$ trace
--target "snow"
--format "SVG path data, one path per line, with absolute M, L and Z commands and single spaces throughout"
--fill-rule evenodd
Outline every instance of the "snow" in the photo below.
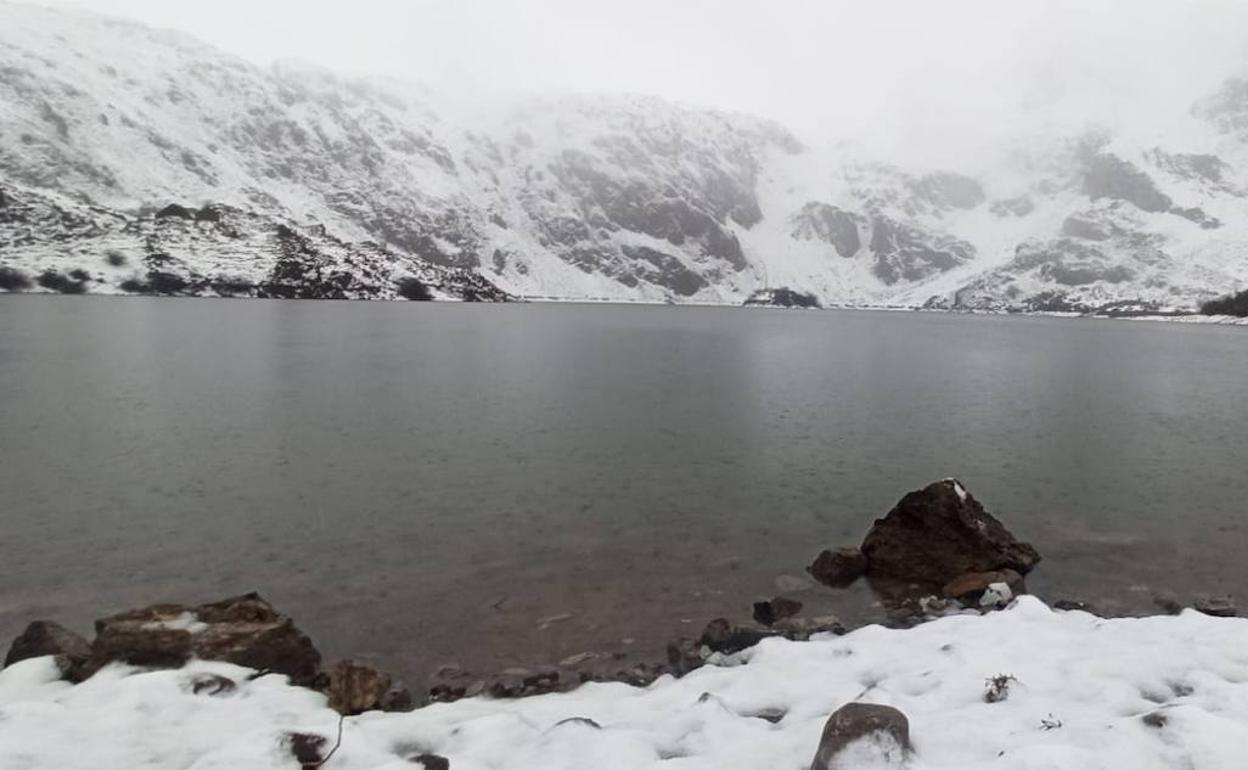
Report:
M 1076 147 L 1087 136 L 1036 124 L 1001 147 L 988 146 L 967 169 L 982 184 L 988 200 L 964 211 L 915 196 L 913 182 L 941 168 L 896 167 L 901 158 L 879 158 L 866 148 L 820 136 L 805 147 L 780 126 L 763 119 L 632 95 L 586 95 L 482 101 L 469 94 L 440 93 L 395 79 L 349 78 L 297 63 L 258 68 L 189 38 L 85 12 L 0 2 L 0 134 L 19 141 L 0 142 L 0 170 L 8 183 L 91 202 L 128 216 L 144 205 L 223 203 L 273 219 L 326 226 L 334 237 L 353 242 L 374 240 L 401 255 L 426 257 L 431 245 L 443 262 L 480 263 L 483 274 L 516 296 L 539 299 L 739 304 L 759 289 L 785 287 L 816 295 L 824 305 L 921 307 L 931 301 L 995 310 L 1057 289 L 1089 308 L 1125 300 L 1155 310 L 1183 308 L 1248 285 L 1248 219 L 1244 218 L 1246 142 L 1194 117 L 1186 103 L 1104 146 L 1144 171 L 1181 207 L 1199 206 L 1225 226 L 1207 230 L 1174 214 L 1146 214 L 1121 201 L 1092 201 L 1080 190 Z M 754 192 L 764 220 L 747 227 L 718 212 L 718 223 L 743 246 L 743 267 L 705 253 L 697 238 L 658 238 L 631 222 L 610 222 L 593 196 L 555 174 L 558 161 L 571 152 L 613 186 L 639 190 L 639 201 L 657 206 L 673 194 L 701 213 L 713 209 L 717 181 Z M 828 242 L 795 236 L 792 218 L 808 203 L 822 203 L 915 226 L 935 241 L 951 236 L 974 246 L 977 255 L 959 266 L 888 285 L 875 275 L 868 236 L 858 254 L 842 259 Z M 1129 271 L 1131 279 L 1061 285 L 1040 266 L 1013 265 L 1019 245 L 1057 239 L 1067 216 L 1092 213 L 1125 234 L 1096 244 L 1095 266 Z M 91 254 L 100 241 L 49 249 L 7 249 L 0 262 L 27 270 L 82 268 L 114 278 Z M 1230 161 L 1222 183 L 1184 177 L 1160 162 L 1158 149 L 1216 154 Z M 653 248 L 706 282 L 690 297 L 648 277 L 654 266 L 625 252 L 627 246 Z M 234 275 L 255 277 L 246 264 L 251 249 L 189 248 L 185 260 L 202 274 L 228 263 Z M 993 204 L 1026 196 L 1035 206 L 1025 214 L 1002 215 Z M 577 235 L 550 239 L 549 223 L 562 223 Z M 1218 86 L 1193 83 L 1193 94 Z
M 510 701 L 479 698 L 428 707 L 409 714 L 369 714 L 345 720 L 342 747 L 327 766 L 335 770 L 396 770 L 413 766 L 406 758 L 426 752 L 446 756 L 455 770 L 644 770 L 804 769 L 810 765 L 827 715 L 852 700 L 897 706 L 909 717 L 914 748 L 910 770 L 1023 770 L 1090 768 L 1133 770 L 1223 770 L 1244 767 L 1242 748 L 1248 741 L 1248 619 L 1215 618 L 1195 613 L 1137 619 L 1101 619 L 1086 613 L 1054 611 L 1027 595 L 1000 613 L 952 615 L 906 631 L 870 626 L 841 637 L 828 636 L 804 643 L 775 639 L 677 680 L 666 678 L 647 688 L 592 683 L 570 693 Z M 295 765 L 283 742 L 289 732 L 313 732 L 333 742 L 339 723 L 322 696 L 270 675 L 245 682 L 248 671 L 228 664 L 196 662 L 179 671 L 145 672 L 115 665 L 76 688 L 60 681 L 51 658 L 24 661 L 0 673 L 0 766 L 8 770 L 101 770 L 143 768 L 289 768 Z M 240 687 L 224 696 L 194 695 L 188 685 L 193 676 L 211 673 L 232 678 Z M 983 700 L 987 679 L 1010 676 L 1007 697 L 996 704 Z M 1161 727 L 1146 725 L 1143 716 L 1164 716 Z M 778 724 L 759 716 L 783 711 Z
M 200 621 L 194 613 L 184 612 L 175 617 L 163 620 L 149 622 L 144 624 L 144 629 L 167 630 L 184 630 L 194 634 L 207 629 L 207 624 Z

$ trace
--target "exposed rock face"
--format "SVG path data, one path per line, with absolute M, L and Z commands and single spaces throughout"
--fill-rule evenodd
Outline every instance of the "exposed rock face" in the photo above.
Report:
M 220 660 L 263 671 L 285 674 L 297 685 L 314 687 L 320 668 L 321 656 L 307 636 L 257 594 L 253 593 L 197 607 L 169 604 L 130 611 L 96 621 L 96 637 L 83 673 L 88 676 L 107 664 L 115 661 L 146 667 L 179 667 L 193 657 L 206 660 Z
M 833 770 L 838 767 L 838 760 L 850 745 L 863 739 L 878 739 L 877 752 L 892 759 L 901 759 L 910 751 L 909 722 L 906 716 L 899 710 L 889 706 L 861 703 L 849 703 L 832 714 L 826 724 L 810 770 Z
M 1084 177 L 1083 191 L 1094 201 L 1100 198 L 1113 198 L 1127 201 L 1147 212 L 1166 212 L 1174 205 L 1171 199 L 1159 191 L 1151 178 L 1132 164 L 1112 154 L 1099 154 L 1092 157 L 1088 162 Z
M 883 518 L 876 521 L 864 540 L 862 550 L 868 560 L 868 576 L 904 581 L 939 587 L 966 573 L 1010 569 L 1025 575 L 1040 561 L 1040 555 L 1031 545 L 1019 541 L 995 518 L 956 480 L 948 479 L 908 494 Z
M 844 588 L 851 584 L 866 573 L 868 563 L 866 555 L 857 547 L 824 550 L 807 569 L 810 575 L 820 582 L 833 587 Z
M 811 202 L 806 204 L 798 214 L 793 217 L 793 237 L 805 240 L 818 239 L 832 244 L 838 255 L 844 258 L 850 258 L 856 255 L 862 246 L 860 227 L 866 224 L 866 218 L 825 203 Z
M 72 670 L 82 665 L 91 656 L 91 648 L 87 640 L 80 635 L 52 621 L 35 621 L 30 624 L 21 635 L 14 640 L 4 660 L 4 667 L 10 666 L 23 660 L 51 655 L 64 657 L 65 668 Z
M 971 244 L 952 237 L 926 231 L 916 226 L 903 223 L 884 216 L 872 217 L 870 250 L 874 256 L 873 272 L 884 284 L 893 285 L 901 281 L 916 282 L 941 272 L 945 272 L 963 264 L 975 257 L 975 248 Z

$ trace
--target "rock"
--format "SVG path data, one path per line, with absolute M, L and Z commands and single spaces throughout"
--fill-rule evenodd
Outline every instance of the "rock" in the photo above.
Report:
M 448 759 L 439 755 L 431 754 L 422 754 L 409 759 L 413 763 L 422 765 L 427 770 L 449 770 L 450 764 Z
M 700 653 L 701 645 L 691 640 L 683 639 L 668 643 L 666 650 L 667 663 L 675 676 L 680 677 L 702 666 L 704 661 Z
M 822 551 L 815 560 L 807 569 L 811 576 L 820 582 L 833 587 L 844 588 L 864 575 L 868 567 L 868 559 L 860 549 L 851 547 Z
M 175 218 L 179 218 L 187 220 L 191 220 L 195 218 L 195 213 L 185 207 L 175 203 L 167 206 L 159 210 L 155 215 L 156 219 Z
M 64 664 L 61 670 L 72 672 L 87 661 L 91 654 L 91 646 L 84 637 L 52 621 L 36 621 L 29 624 L 23 633 L 14 640 L 4 660 L 4 668 L 27 659 L 48 656 L 65 656 Z
M 829 615 L 813 618 L 796 617 L 779 620 L 772 626 L 772 630 L 790 640 L 801 641 L 808 640 L 812 635 L 820 633 L 833 633 L 841 636 L 847 631 L 836 616 Z
M 287 735 L 288 745 L 291 753 L 304 770 L 309 770 L 320 767 L 324 762 L 326 758 L 324 754 L 327 748 L 328 741 L 324 736 L 305 733 L 291 733 Z
M 767 626 L 773 625 L 776 621 L 795 616 L 802 611 L 803 606 L 802 602 L 782 597 L 777 597 L 769 601 L 757 602 L 753 604 L 753 618 L 757 622 Z
M 392 680 L 391 685 L 378 703 L 379 710 L 386 712 L 405 712 L 414 710 L 417 704 L 410 690 L 402 681 Z
M 1008 586 L 1012 596 L 1017 596 L 1027 592 L 1023 577 L 1015 570 L 1007 569 L 997 571 L 977 573 L 966 573 L 952 580 L 943 587 L 942 594 L 946 598 L 955 599 L 968 606 L 978 606 L 981 599 L 993 584 L 1004 584 Z
M 329 672 L 326 692 L 329 707 L 346 716 L 351 716 L 369 711 L 380 710 L 382 701 L 390 690 L 392 681 L 389 676 L 371 666 L 354 661 L 348 660 L 338 662 Z
M 1174 594 L 1168 591 L 1161 591 L 1154 594 L 1153 599 L 1155 605 L 1164 612 L 1171 615 L 1177 615 L 1182 611 L 1183 607 Z
M 314 686 L 320 671 L 321 656 L 307 636 L 257 594 L 253 593 L 197 607 L 171 604 L 157 605 L 116 615 L 96 621 L 96 638 L 92 645 L 90 658 L 84 665 L 84 674 L 88 676 L 112 661 L 157 668 L 178 668 L 192 658 L 223 661 L 265 672 L 284 674 L 297 686 Z
M 1237 609 L 1233 600 L 1230 596 L 1213 597 L 1203 596 L 1196 599 L 1193 605 L 1194 609 L 1207 615 L 1218 617 L 1237 617 Z
M 1129 201 L 1143 211 L 1152 212 L 1164 212 L 1171 208 L 1172 202 L 1170 198 L 1159 191 L 1150 176 L 1129 162 L 1111 154 L 1098 154 L 1088 159 L 1083 182 L 1083 191 L 1094 201 L 1105 197 Z
M 832 714 L 826 723 L 817 752 L 811 766 L 811 770 L 830 770 L 836 766 L 837 757 L 852 743 L 860 739 L 875 736 L 880 739 L 879 751 L 900 757 L 910 752 L 909 725 L 907 717 L 900 711 L 892 707 L 877 704 L 849 703 Z
M 986 512 L 980 504 L 957 480 L 947 479 L 906 495 L 885 517 L 876 521 L 864 540 L 862 550 L 868 561 L 867 576 L 926 585 L 944 585 L 956 577 L 969 573 L 1010 569 L 1023 575 L 1030 571 L 1041 560 L 1038 552 L 1029 544 L 1018 541 L 998 520 Z
M 714 652 L 730 654 L 752 647 L 760 641 L 776 634 L 759 629 L 744 628 L 732 625 L 727 619 L 719 618 L 710 622 L 705 629 L 700 639 L 700 643 Z
M 1065 611 L 1082 611 L 1091 614 L 1096 614 L 1092 605 L 1082 601 L 1065 599 L 1054 602 L 1052 606 L 1055 609 Z
M 1143 723 L 1148 726 L 1159 729 L 1164 727 L 1168 724 L 1168 719 L 1166 715 L 1160 712 L 1152 712 L 1141 717 Z

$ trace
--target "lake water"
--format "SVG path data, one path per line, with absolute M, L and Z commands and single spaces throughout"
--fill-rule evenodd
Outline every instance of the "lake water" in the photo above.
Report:
M 719 615 L 748 618 L 750 603 L 789 586 L 822 547 L 852 543 L 906 491 L 954 474 L 1018 535 L 1035 543 L 1046 558 L 1028 582 L 1045 598 L 1083 598 L 1120 613 L 1148 610 L 1153 591 L 1233 593 L 1248 602 L 1248 329 L 1170 324 L 929 314 L 562 305 L 479 305 L 73 298 L 0 296 L 0 638 L 7 640 L 33 618 L 54 617 L 86 631 L 95 616 L 160 600 L 197 602 L 257 588 L 298 621 L 328 654 L 371 657 L 419 681 L 435 665 L 453 661 L 477 670 L 554 661 L 585 650 L 653 651 Z M 793 595 L 855 619 L 876 612 L 867 589 L 810 588 Z

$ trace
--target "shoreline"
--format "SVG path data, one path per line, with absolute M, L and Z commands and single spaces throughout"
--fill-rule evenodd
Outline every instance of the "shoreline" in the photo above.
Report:
M 1125 321 L 1169 322 L 1202 325 L 1233 326 L 1248 326 L 1248 317 L 1225 315 L 1205 315 L 1198 311 L 1132 312 L 1119 313 L 962 309 L 928 308 L 919 306 L 865 305 L 837 304 L 819 307 L 790 307 L 764 304 L 701 302 L 668 302 L 656 300 L 633 300 L 618 298 L 552 298 L 518 297 L 505 302 L 473 301 L 440 298 L 414 303 L 433 305 L 506 305 L 595 306 L 674 308 L 735 308 L 755 310 L 812 311 L 851 311 L 997 317 L 1048 318 Z M 0 296 L 46 296 L 83 298 L 246 301 L 405 304 L 413 301 L 400 298 L 388 299 L 336 299 L 330 298 L 304 299 L 298 298 L 146 294 L 97 292 L 73 295 L 51 290 L 0 291 Z
M 19 757 L 30 770 L 136 766 L 140 759 L 163 766 L 283 768 L 291 766 L 389 770 L 422 765 L 428 770 L 476 770 L 488 767 L 635 770 L 681 758 L 718 768 L 804 767 L 827 747 L 828 734 L 818 735 L 829 715 L 857 702 L 895 709 L 909 725 L 906 753 L 923 768 L 1029 768 L 1042 758 L 1072 764 L 1161 769 L 1196 751 L 1216 767 L 1232 767 L 1248 731 L 1248 685 L 1236 675 L 1248 635 L 1248 619 L 1212 617 L 1190 610 L 1175 616 L 1104 620 L 1082 610 L 1055 610 L 1027 595 L 997 612 L 952 614 L 903 630 L 868 625 L 842 635 L 820 634 L 807 642 L 770 638 L 740 651 L 718 654 L 682 677 L 663 676 L 648 684 L 588 683 L 568 692 L 517 698 L 473 697 L 405 712 L 339 716 L 330 697 L 253 669 L 222 662 L 194 661 L 169 671 L 114 664 L 83 685 L 69 685 L 52 657 L 32 658 L 0 670 L 0 708 L 10 729 L 0 732 L 0 764 Z M 878 745 L 858 745 L 864 767 L 899 767 L 872 763 Z

